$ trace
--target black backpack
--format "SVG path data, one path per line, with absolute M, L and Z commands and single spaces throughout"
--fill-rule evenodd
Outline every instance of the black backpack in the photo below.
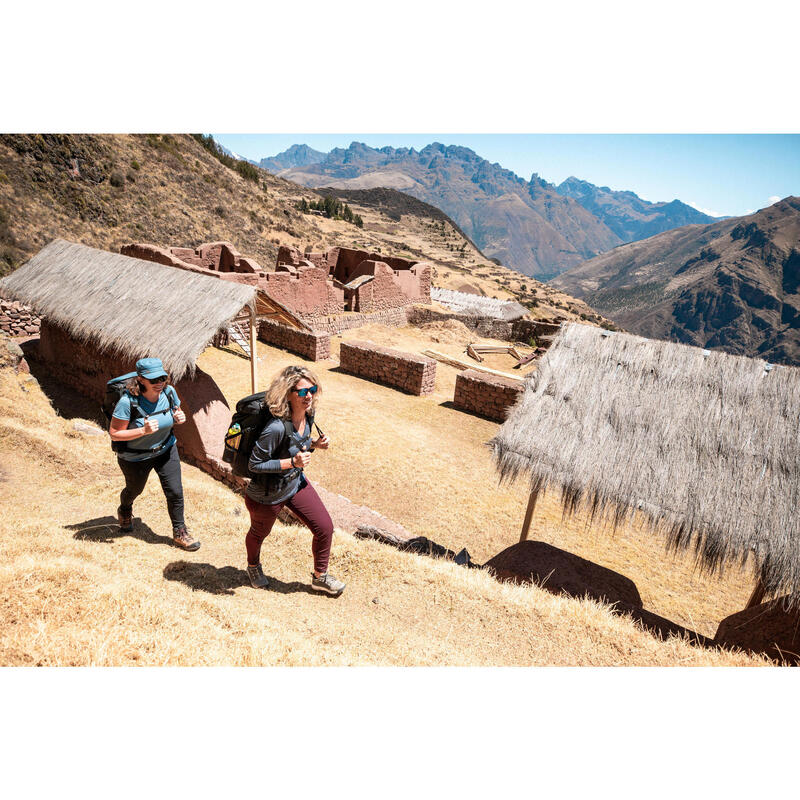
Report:
M 129 426 L 139 415 L 147 419 L 148 414 L 142 411 L 138 403 L 137 397 L 127 391 L 128 383 L 137 376 L 137 372 L 132 372 L 113 378 L 107 382 L 105 395 L 101 405 L 101 409 L 108 423 L 111 421 L 115 407 L 125 393 L 129 394 L 131 405 L 131 413 Z M 125 452 L 128 448 L 127 442 L 112 440 L 111 447 L 114 452 Z M 170 403 L 170 408 L 173 412 L 176 408 L 174 390 L 170 385 L 164 388 Z
M 256 442 L 266 426 L 272 419 L 276 419 L 265 403 L 266 392 L 263 391 L 243 398 L 238 402 L 225 438 L 223 456 L 223 461 L 231 465 L 233 474 L 239 477 L 250 478 L 254 477 L 248 466 L 250 457 Z M 284 442 L 297 440 L 291 420 L 281 420 L 285 434 Z M 307 415 L 308 423 L 313 426 L 313 415 Z

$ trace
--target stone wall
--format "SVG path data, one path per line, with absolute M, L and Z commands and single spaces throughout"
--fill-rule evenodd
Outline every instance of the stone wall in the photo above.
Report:
M 360 274 L 367 275 L 373 275 L 373 278 L 356 289 L 352 310 L 363 313 L 390 309 L 406 305 L 414 301 L 408 293 L 404 292 L 399 280 L 389 265 L 383 262 L 365 261 L 359 267 Z
M 221 459 L 225 437 L 232 413 L 219 388 L 209 375 L 196 367 L 194 377 L 187 377 L 177 382 L 175 388 L 187 418 L 186 422 L 174 428 L 181 456 L 218 477 L 231 469 Z M 37 358 L 46 363 L 49 374 L 85 396 L 96 399 L 99 407 L 105 394 L 106 383 L 111 378 L 134 370 L 136 363 L 76 340 L 61 328 L 43 320 L 41 327 Z
M 490 317 L 462 314 L 455 312 L 443 312 L 428 306 L 412 305 L 406 309 L 408 324 L 421 325 L 429 322 L 453 319 L 460 321 L 479 336 L 507 341 L 529 342 L 532 337 L 538 339 L 544 336 L 551 336 L 556 333 L 562 320 L 535 320 L 523 318 L 511 322 L 500 320 Z
M 336 334 L 371 324 L 378 324 L 390 327 L 402 327 L 408 324 L 406 313 L 406 306 L 369 313 L 350 313 L 310 319 L 303 319 L 316 331 Z
M 510 409 L 516 402 L 524 388 L 524 383 L 469 369 L 458 373 L 455 386 L 454 405 L 460 409 L 474 413 L 502 423 L 506 418 Z
M 407 319 L 410 325 L 419 325 L 452 319 L 462 322 L 466 327 L 475 332 L 477 336 L 505 341 L 514 341 L 512 323 L 489 317 L 483 317 L 461 314 L 454 312 L 443 312 L 430 307 L 418 305 L 412 305 L 407 308 Z
M 228 242 L 213 242 L 196 248 L 172 247 L 167 248 L 145 243 L 134 243 L 123 246 L 119 251 L 124 255 L 178 268 L 219 279 L 255 286 L 288 308 L 313 329 L 325 330 L 326 318 L 344 313 L 346 308 L 359 313 L 371 313 L 399 309 L 413 302 L 430 301 L 431 264 L 338 247 L 322 253 L 301 254 L 299 250 L 284 246 L 279 248 L 275 271 L 266 272 L 256 261 L 244 257 Z M 364 274 L 372 277 L 361 286 L 348 290 L 346 299 L 345 283 Z
M 0 330 L 12 337 L 22 337 L 35 335 L 39 333 L 41 320 L 29 307 L 19 302 L 0 299 Z
M 383 255 L 379 253 L 339 247 L 335 247 L 321 253 L 308 252 L 302 253 L 295 248 L 280 246 L 276 262 L 276 273 L 287 268 L 298 272 L 311 265 L 323 272 L 333 285 L 334 280 L 340 287 L 363 275 L 375 275 L 374 279 L 355 290 L 356 298 L 352 310 L 364 312 L 404 305 L 411 302 L 429 302 L 432 267 L 428 262 L 416 262 L 406 259 Z M 336 296 L 339 302 L 344 303 L 344 296 Z M 310 313 L 297 308 L 298 313 Z M 287 298 L 286 304 L 294 309 Z M 327 309 L 324 313 L 335 313 Z M 344 310 L 343 304 L 338 310 Z
M 310 332 L 295 329 L 267 320 L 261 320 L 259 324 L 258 339 L 269 344 L 297 354 L 309 360 L 314 361 L 330 358 L 330 334 L 316 331 Z
M 340 354 L 340 369 L 346 372 L 400 389 L 412 395 L 424 395 L 432 393 L 435 387 L 436 361 L 424 356 L 381 347 L 367 341 L 350 341 L 341 343 Z
M 344 292 L 329 280 L 327 267 L 300 265 L 289 270 L 283 269 L 274 272 L 264 273 L 260 276 L 259 287 L 271 297 L 284 305 L 303 319 L 312 319 L 317 316 L 340 313 L 344 307 Z
M 557 332 L 563 319 L 549 320 L 532 320 L 523 318 L 517 320 L 512 323 L 512 332 L 514 341 L 527 342 L 532 338 L 539 339 L 544 336 L 552 336 Z
M 233 256 L 223 258 L 223 244 L 205 245 L 197 250 L 202 251 L 207 247 L 218 248 L 223 267 L 232 267 L 220 269 L 204 266 L 214 260 L 207 253 L 205 258 L 187 255 L 196 252 L 185 248 L 162 248 L 149 244 L 135 243 L 126 245 L 120 248 L 120 254 L 135 258 L 181 269 L 210 277 L 253 286 L 260 286 L 259 280 L 267 273 L 253 261 L 235 256 L 242 262 L 247 263 L 247 268 L 234 270 L 229 262 Z M 226 245 L 225 252 L 229 252 Z

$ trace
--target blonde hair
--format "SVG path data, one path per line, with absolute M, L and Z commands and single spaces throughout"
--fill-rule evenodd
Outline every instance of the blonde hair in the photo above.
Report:
M 273 415 L 280 418 L 288 418 L 290 413 L 289 404 L 289 395 L 296 385 L 303 379 L 308 380 L 312 385 L 316 385 L 318 390 L 312 397 L 310 413 L 315 414 L 318 400 L 322 392 L 322 388 L 314 374 L 307 368 L 300 366 L 290 366 L 285 368 L 274 377 L 266 393 L 265 403 Z

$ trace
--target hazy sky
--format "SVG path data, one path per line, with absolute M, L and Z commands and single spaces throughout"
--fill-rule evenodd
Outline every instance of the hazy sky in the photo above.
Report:
M 335 147 L 346 147 L 355 140 L 373 147 L 393 146 L 421 148 L 434 141 L 466 146 L 491 162 L 495 162 L 528 180 L 534 171 L 549 182 L 559 183 L 571 175 L 615 190 L 631 190 L 649 201 L 669 201 L 677 198 L 713 216 L 748 214 L 788 195 L 800 195 L 800 135 L 776 134 L 675 135 L 643 134 L 297 134 L 212 134 L 221 144 L 240 155 L 254 160 L 275 155 L 297 142 L 325 152 Z

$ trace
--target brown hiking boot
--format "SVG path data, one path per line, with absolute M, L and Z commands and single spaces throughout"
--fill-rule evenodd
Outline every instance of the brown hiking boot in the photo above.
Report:
M 188 551 L 197 551 L 200 547 L 200 542 L 193 538 L 188 531 L 185 525 L 182 525 L 173 529 L 173 543 L 177 546 Z
M 132 510 L 126 514 L 123 511 L 121 505 L 117 511 L 118 522 L 121 532 L 130 532 L 133 530 L 132 517 Z

